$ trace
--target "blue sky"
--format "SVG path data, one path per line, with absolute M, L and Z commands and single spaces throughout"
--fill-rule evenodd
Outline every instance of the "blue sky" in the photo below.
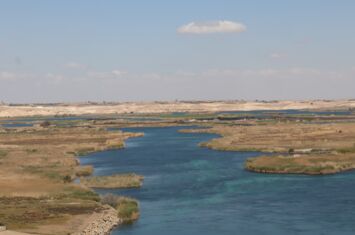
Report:
M 50 102 L 73 101 L 130 101 L 210 99 L 311 99 L 354 98 L 355 76 L 355 13 L 355 2 L 351 0 L 300 0 L 296 1 L 274 0 L 263 1 L 251 0 L 194 0 L 167 1 L 160 0 L 142 1 L 134 0 L 126 1 L 62 0 L 58 1 L 34 0 L 1 0 L 0 5 L 0 100 L 8 102 Z M 208 33 L 201 33 L 200 29 L 207 29 Z M 179 29 L 183 27 L 187 30 L 182 33 Z M 237 29 L 241 25 L 246 28 Z

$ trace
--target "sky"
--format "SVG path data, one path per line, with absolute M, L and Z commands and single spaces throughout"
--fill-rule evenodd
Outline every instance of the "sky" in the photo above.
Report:
M 135 0 L 59 0 L 55 1 L 41 0 L 0 0 L 0 101 L 8 103 L 114 101 L 230 100 L 272 100 L 345 99 L 355 98 L 355 1 L 351 0 L 182 0 L 177 1 L 159 0 L 141 1 Z

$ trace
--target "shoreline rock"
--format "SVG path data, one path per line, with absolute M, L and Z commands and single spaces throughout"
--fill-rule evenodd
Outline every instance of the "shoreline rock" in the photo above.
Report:
M 82 229 L 82 231 L 71 234 L 73 235 L 109 235 L 114 228 L 123 223 L 122 219 L 118 217 L 117 210 L 111 207 L 106 205 L 102 211 L 98 213 L 94 213 L 89 220 L 88 224 Z

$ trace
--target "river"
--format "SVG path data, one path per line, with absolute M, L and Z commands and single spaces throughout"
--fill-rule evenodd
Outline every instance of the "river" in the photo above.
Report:
M 228 152 L 216 151 L 198 147 L 199 143 L 218 136 L 210 134 L 194 134 L 177 132 L 182 127 L 168 127 L 164 128 L 126 128 L 125 131 L 144 132 L 146 136 L 126 141 L 126 148 L 121 150 L 113 150 L 95 153 L 81 159 L 82 164 L 92 164 L 95 168 L 95 175 L 107 175 L 128 172 L 134 172 L 145 176 L 143 187 L 139 189 L 119 190 L 98 190 L 99 194 L 109 192 L 134 197 L 140 201 L 141 216 L 139 220 L 131 225 L 120 226 L 112 235 L 232 235 L 236 234 L 247 235 L 268 234 L 272 235 L 297 234 L 334 234 L 338 235 L 355 233 L 355 174 L 351 172 L 327 176 L 281 175 L 269 175 L 253 173 L 244 170 L 243 165 L 246 158 L 261 155 L 256 152 Z

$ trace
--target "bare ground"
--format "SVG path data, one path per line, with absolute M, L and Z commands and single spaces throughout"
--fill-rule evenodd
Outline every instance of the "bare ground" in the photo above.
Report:
M 18 105 L 14 106 L 4 105 L 0 105 L 0 117 L 38 116 L 70 115 L 74 115 L 93 114 L 91 115 L 134 113 L 156 113 L 179 112 L 207 112 L 230 111 L 270 110 L 304 109 L 340 109 L 355 108 L 355 100 L 334 100 L 330 101 L 324 100 L 315 100 L 313 101 L 271 101 L 273 102 L 259 101 L 250 102 L 242 101 L 208 101 L 163 102 L 141 102 L 121 103 L 99 104 L 85 103 L 87 104 L 66 104 L 44 105 Z

